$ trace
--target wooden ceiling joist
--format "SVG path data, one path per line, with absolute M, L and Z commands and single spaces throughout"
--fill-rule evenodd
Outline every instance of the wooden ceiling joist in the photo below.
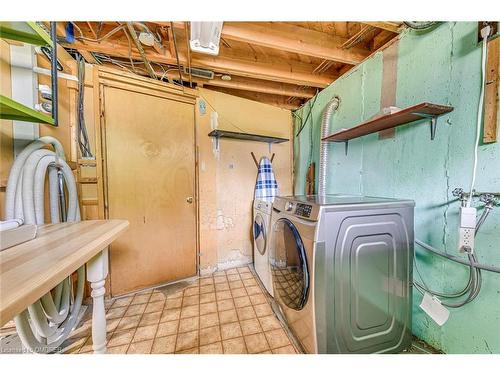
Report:
M 127 28 L 132 39 L 142 59 L 147 70 L 151 77 L 151 78 L 155 79 L 157 78 L 155 73 L 146 55 L 138 38 L 135 30 L 133 26 L 132 22 L 127 22 Z
M 207 55 L 201 55 L 192 56 L 191 63 L 193 67 L 198 67 L 211 69 L 218 72 L 259 79 L 322 88 L 327 86 L 338 76 L 330 75 L 319 75 L 313 74 L 313 68 L 309 64 L 297 63 L 292 64 L 285 62 L 278 64 L 256 59 L 252 61 L 225 57 L 221 56 L 214 57 Z M 128 58 L 129 54 L 128 45 L 114 41 L 115 42 L 102 42 L 100 43 L 87 41 L 84 43 L 79 41 L 69 44 L 65 44 L 65 46 L 79 50 L 96 52 Z M 149 61 L 154 62 L 176 65 L 177 61 L 167 50 L 162 55 L 153 50 L 148 50 L 146 54 Z M 180 52 L 179 53 L 180 64 L 187 65 L 187 56 Z M 142 56 L 133 49 L 132 54 L 132 58 L 141 60 Z
M 215 79 L 203 82 L 203 84 L 212 86 L 256 92 L 271 94 L 283 96 L 291 96 L 299 98 L 311 98 L 315 95 L 316 90 L 308 88 L 301 88 L 295 85 L 250 79 L 242 77 L 233 76 L 230 81 L 223 80 L 219 77 L 216 77 Z
M 251 92 L 247 91 L 207 85 L 205 88 L 235 96 L 241 97 L 247 99 L 275 106 L 285 109 L 290 110 L 294 110 L 298 108 L 302 105 L 302 100 L 295 99 L 289 102 L 287 97 L 285 97 L 267 94 Z
M 316 94 L 316 90 L 312 88 L 298 86 L 290 84 L 245 78 L 245 77 L 232 76 L 230 80 L 224 80 L 216 76 L 213 80 L 208 80 L 196 77 L 192 77 L 193 82 L 202 87 L 207 86 L 219 87 L 274 95 L 307 99 L 311 98 Z M 178 70 L 172 70 L 166 73 L 165 78 L 178 80 L 179 78 Z M 160 69 L 156 69 L 155 72 L 158 77 L 161 77 L 165 74 Z M 185 81 L 189 81 L 189 76 L 183 73 L 181 78 Z M 116 68 L 118 67 L 109 63 L 104 63 L 103 65 Z M 146 71 L 140 72 L 146 75 Z
M 402 31 L 401 27 L 399 23 L 385 22 L 369 22 L 363 21 L 361 23 L 375 27 L 384 30 L 394 33 L 398 34 Z
M 287 23 L 281 22 L 228 22 L 223 24 L 222 37 L 227 40 L 234 40 L 260 46 L 323 59 L 354 65 L 359 63 L 370 54 L 369 50 L 362 48 L 355 48 L 348 50 L 342 49 L 342 46 L 348 39 L 308 29 Z M 178 22 L 174 26 L 179 27 L 183 24 Z
M 402 27 L 401 23 L 389 22 L 224 22 L 219 54 L 215 56 L 189 51 L 189 26 L 187 22 L 151 21 L 133 23 L 135 30 L 151 32 L 159 37 L 153 46 L 145 45 L 130 37 L 123 23 L 112 21 L 98 23 L 79 21 L 74 24 L 78 31 L 75 43 L 64 43 L 65 47 L 78 50 L 88 62 L 123 68 L 142 76 L 153 76 L 173 83 L 180 78 L 185 82 L 191 82 L 199 86 L 288 109 L 296 109 L 306 100 L 314 96 L 318 89 L 326 87 L 341 75 L 353 68 L 376 50 L 385 46 L 398 35 Z M 206 69 L 215 72 L 215 79 L 209 80 L 179 72 L 178 66 Z M 65 36 L 65 22 L 58 22 L 58 35 Z M 230 75 L 231 79 L 221 79 L 222 75 Z M 96 60 L 90 52 L 96 53 Z M 100 59 L 98 53 L 104 55 Z
M 78 52 L 82 55 L 86 62 L 93 64 L 98 64 L 98 62 L 95 58 L 89 51 L 82 50 Z
M 394 38 L 394 34 L 388 31 L 384 30 L 383 29 L 380 33 L 375 36 L 371 42 L 371 46 L 372 50 L 377 50 Z

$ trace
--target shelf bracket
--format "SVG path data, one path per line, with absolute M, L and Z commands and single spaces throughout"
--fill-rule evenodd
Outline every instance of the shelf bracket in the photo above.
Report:
M 333 142 L 338 143 L 344 143 L 345 149 L 345 154 L 347 157 L 348 151 L 348 142 L 350 141 L 346 140 L 344 141 L 342 140 L 337 140 Z
M 430 125 L 431 135 L 431 140 L 434 140 L 436 132 L 437 124 L 437 117 L 433 117 L 432 116 Z
M 430 121 L 431 140 L 434 140 L 435 138 L 436 131 L 437 125 L 437 117 L 436 115 L 424 114 L 426 113 L 413 112 L 412 114 L 416 115 L 424 119 L 430 119 L 431 123 Z

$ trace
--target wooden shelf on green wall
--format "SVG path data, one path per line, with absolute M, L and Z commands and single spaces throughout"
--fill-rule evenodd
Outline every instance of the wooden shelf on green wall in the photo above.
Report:
M 19 41 L 25 43 L 36 45 L 53 45 L 50 36 L 39 26 L 34 22 L 0 22 L 0 38 L 2 38 Z
M 346 142 L 352 139 L 404 125 L 420 120 L 431 119 L 431 139 L 434 139 L 436 120 L 438 116 L 453 111 L 454 107 L 424 102 L 413 106 L 403 109 L 391 114 L 384 115 L 347 129 L 342 129 L 322 139 L 323 141 Z
M 13 120 L 54 125 L 54 121 L 52 117 L 37 111 L 13 100 L 5 96 L 0 95 L 0 118 L 2 119 Z

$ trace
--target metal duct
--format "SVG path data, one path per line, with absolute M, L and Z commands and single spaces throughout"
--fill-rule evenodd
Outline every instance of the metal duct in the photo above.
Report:
M 318 195 L 322 196 L 326 195 L 326 168 L 328 157 L 328 142 L 321 140 L 329 135 L 329 125 L 331 118 L 333 114 L 338 108 L 340 104 L 340 96 L 334 96 L 326 106 L 323 111 L 321 125 L 321 132 L 320 155 L 319 165 L 318 180 Z

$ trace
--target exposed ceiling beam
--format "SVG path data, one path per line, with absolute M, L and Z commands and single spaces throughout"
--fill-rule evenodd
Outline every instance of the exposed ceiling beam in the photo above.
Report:
M 290 24 L 279 22 L 227 22 L 223 24 L 222 37 L 226 40 L 233 40 L 269 48 L 276 49 L 299 54 L 353 65 L 359 63 L 369 55 L 370 51 L 364 48 L 359 47 L 348 50 L 342 49 L 342 45 L 347 41 L 347 38 L 340 37 Z M 176 22 L 173 27 L 182 27 L 182 22 Z
M 296 99 L 290 102 L 288 102 L 286 97 L 252 92 L 212 86 L 206 85 L 204 88 L 224 93 L 267 104 L 282 108 L 288 110 L 294 110 L 298 108 L 302 105 L 302 101 Z
M 375 27 L 381 29 L 395 33 L 399 34 L 402 30 L 401 29 L 401 25 L 397 23 L 387 22 L 361 22 L 361 23 Z
M 373 50 L 377 50 L 394 38 L 394 34 L 391 32 L 384 30 L 383 30 L 372 39 L 371 44 Z
M 285 62 L 280 64 L 264 62 L 259 60 L 250 62 L 243 60 L 227 58 L 220 56 L 216 58 L 210 57 L 202 57 L 198 56 L 191 62 L 196 66 L 203 66 L 208 67 L 217 71 L 222 71 L 241 76 L 300 85 L 323 88 L 329 85 L 337 76 L 316 75 L 312 73 L 310 65 L 295 63 L 291 64 Z
M 251 79 L 243 77 L 233 76 L 230 81 L 222 80 L 221 77 L 215 77 L 211 80 L 204 79 L 196 77 L 192 78 L 193 82 L 202 87 L 207 85 L 217 87 L 224 87 L 224 88 L 241 90 L 287 97 L 292 97 L 308 99 L 313 97 L 316 93 L 316 90 L 312 88 L 307 88 L 294 85 L 268 81 Z M 164 78 L 173 79 L 177 80 L 179 77 L 177 70 L 168 72 L 167 73 Z M 116 69 L 122 67 L 106 62 L 102 64 Z M 155 69 L 155 72 L 158 77 L 162 77 L 165 73 L 159 69 Z M 183 73 L 183 79 L 188 82 L 188 76 Z M 137 72 L 147 75 L 147 72 Z
M 145 53 L 139 40 L 138 39 L 136 32 L 133 26 L 132 22 L 127 22 L 127 27 L 131 37 L 136 47 L 140 54 L 146 68 L 151 77 L 151 78 L 155 79 L 157 78 L 155 73 Z
M 81 50 L 79 52 L 88 63 L 95 64 L 99 64 L 99 63 L 95 58 L 89 51 Z
M 347 50 L 353 48 L 358 44 L 366 37 L 368 33 L 372 32 L 374 29 L 374 27 L 369 25 L 362 25 L 360 30 L 355 34 L 348 39 L 341 47 Z
M 321 75 L 313 74 L 312 67 L 308 64 L 296 62 L 271 62 L 273 63 L 256 58 L 252 61 L 221 56 L 214 57 L 207 55 L 192 55 L 192 66 L 206 68 L 214 70 L 218 72 L 232 74 L 252 78 L 261 79 L 278 82 L 322 88 L 328 86 L 333 80 L 337 78 L 337 75 Z M 124 43 L 116 41 L 108 41 L 99 43 L 87 41 L 84 43 L 79 41 L 69 44 L 65 44 L 65 46 L 79 50 L 104 53 L 113 56 L 129 57 L 128 45 Z M 153 50 L 149 50 L 145 53 L 149 61 L 167 64 L 176 65 L 176 59 L 166 49 L 162 55 Z M 187 64 L 187 56 L 183 53 L 179 53 L 179 57 L 181 64 Z M 137 59 L 141 59 L 141 55 L 134 50 L 132 52 L 132 58 Z
M 339 71 L 339 75 L 341 76 L 350 70 L 354 68 L 353 66 L 348 65 L 344 65 Z
M 216 77 L 215 79 L 203 82 L 204 85 L 216 86 L 255 92 L 265 93 L 283 96 L 291 96 L 301 98 L 312 98 L 316 93 L 316 89 L 306 88 L 300 88 L 299 86 L 274 82 L 251 79 L 241 77 L 233 76 L 231 80 L 229 81 L 222 80 L 220 77 Z

